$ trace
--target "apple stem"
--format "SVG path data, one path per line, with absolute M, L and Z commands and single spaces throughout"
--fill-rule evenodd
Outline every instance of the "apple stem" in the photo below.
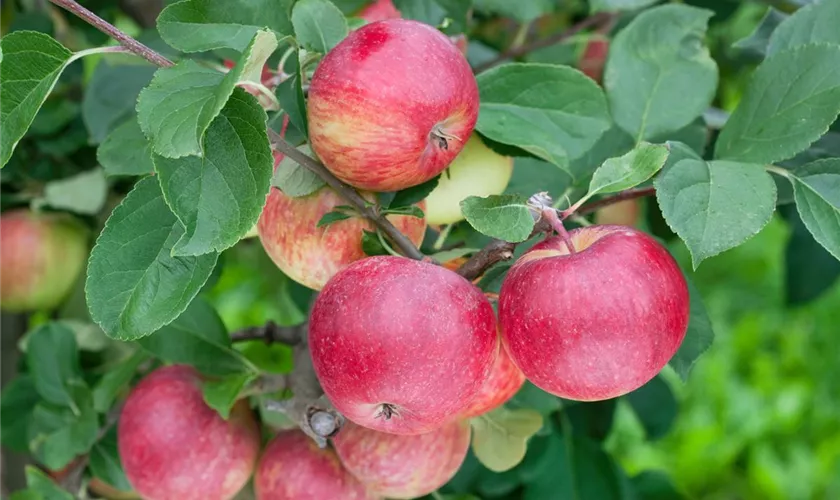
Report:
M 554 229 L 563 240 L 571 254 L 577 253 L 570 236 L 568 232 L 565 228 L 562 221 L 559 217 L 556 210 L 550 207 L 543 209 L 542 216 L 545 217 L 552 229 Z

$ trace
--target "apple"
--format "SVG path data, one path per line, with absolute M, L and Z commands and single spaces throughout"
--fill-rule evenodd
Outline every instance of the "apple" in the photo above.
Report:
M 449 423 L 438 429 L 428 433 L 407 436 L 375 431 L 352 423 L 345 425 L 333 440 L 336 451 L 345 467 L 372 491 L 387 498 L 406 499 L 421 497 L 437 490 L 451 479 L 461 466 L 467 454 L 470 443 L 470 426 L 466 421 L 458 420 Z
M 477 134 L 473 134 L 459 154 L 440 177 L 438 184 L 426 199 L 426 218 L 429 224 L 451 224 L 465 219 L 459 206 L 461 201 L 470 196 L 484 197 L 503 193 L 511 178 L 513 171 L 513 159 L 496 153 L 485 145 Z
M 320 449 L 313 440 L 298 430 L 282 431 L 268 444 L 258 464 L 254 481 L 256 500 L 319 500 L 326 499 L 361 500 L 378 498 L 345 469 L 334 451 L 327 449 Z
M 23 208 L 3 213 L 0 217 L 0 307 L 7 312 L 17 312 L 55 308 L 66 298 L 84 268 L 88 252 L 88 232 L 82 224 L 67 214 L 49 213 L 36 213 Z
M 642 231 L 622 226 L 590 226 L 571 231 L 570 236 L 575 252 L 571 254 L 561 238 L 552 237 L 536 245 L 517 261 L 506 276 L 500 292 L 499 315 L 504 342 L 512 359 L 530 381 L 547 392 L 567 399 L 593 401 L 618 397 L 642 386 L 656 375 L 676 352 L 686 333 L 689 315 L 689 296 L 686 282 L 678 265 L 663 246 Z
M 498 342 L 493 308 L 479 289 L 454 272 L 433 264 L 392 256 L 376 256 L 357 261 L 335 275 L 318 295 L 310 315 L 309 342 L 315 372 L 327 397 L 344 416 L 355 423 L 376 430 L 398 434 L 418 434 L 434 430 L 453 420 L 468 407 L 479 392 L 495 359 Z
M 95 477 L 90 480 L 87 488 L 99 498 L 104 498 L 110 500 L 141 500 L 141 497 L 132 491 L 122 491 L 103 481 Z
M 359 12 L 358 16 L 369 23 L 391 19 L 397 19 L 401 18 L 401 13 L 394 5 L 392 0 L 375 0 L 373 3 L 367 6 Z
M 320 290 L 332 276 L 348 265 L 366 256 L 362 248 L 363 229 L 371 231 L 375 229 L 371 222 L 358 215 L 320 227 L 316 225 L 324 215 L 347 203 L 341 196 L 329 187 L 324 187 L 309 196 L 294 198 L 286 195 L 279 189 L 271 189 L 257 226 L 260 240 L 267 253 L 278 267 L 290 278 L 309 288 Z M 426 219 L 405 215 L 389 215 L 388 220 L 417 246 L 422 243 L 426 229 Z M 372 193 L 361 192 L 362 197 L 372 202 L 376 200 Z M 422 201 L 418 207 L 425 208 Z
M 610 42 L 608 38 L 602 35 L 596 35 L 587 40 L 578 64 L 581 71 L 599 84 L 601 83 L 605 64 L 608 56 Z
M 478 90 L 474 75 L 466 59 L 449 39 L 433 27 L 412 20 L 392 19 L 368 24 L 351 33 L 326 55 L 314 73 L 309 90 L 308 115 L 311 147 L 329 170 L 340 179 L 358 188 L 373 191 L 395 191 L 423 183 L 443 171 L 461 150 L 473 131 L 478 115 Z
M 486 413 L 497 408 L 509 400 L 515 395 L 525 382 L 525 376 L 513 362 L 504 346 L 500 344 L 498 354 L 488 377 L 483 384 L 480 392 L 467 409 L 460 415 L 464 418 L 472 418 Z
M 160 368 L 146 376 L 129 394 L 118 423 L 118 439 L 119 453 L 127 479 L 139 495 L 146 500 L 229 500 L 247 483 L 256 464 L 260 445 L 260 432 L 253 415 L 245 400 L 237 401 L 227 421 L 203 401 L 201 376 L 193 367 L 182 365 L 173 365 Z
M 595 223 L 601 225 L 617 225 L 634 226 L 638 223 L 640 216 L 640 205 L 638 199 L 629 199 L 608 205 L 598 210 L 595 214 Z

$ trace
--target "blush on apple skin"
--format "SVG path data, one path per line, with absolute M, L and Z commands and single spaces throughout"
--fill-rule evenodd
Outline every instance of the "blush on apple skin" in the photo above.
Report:
M 118 441 L 120 457 L 128 480 L 138 494 L 148 500 L 230 500 L 246 484 L 254 469 L 259 452 L 260 438 L 258 426 L 246 401 L 239 401 L 232 410 L 229 419 L 225 420 L 204 402 L 201 387 L 201 377 L 194 368 L 182 364 L 160 368 L 145 377 L 132 391 L 127 399 L 118 424 Z
M 329 449 L 320 449 L 313 440 L 298 430 L 289 430 L 277 434 L 267 446 L 261 458 L 255 475 L 254 484 L 257 500 L 321 500 L 330 499 L 353 500 L 374 500 L 378 497 L 372 493 L 349 472 L 345 469 L 335 452 Z
M 623 226 L 590 226 L 569 232 L 577 252 L 570 255 L 560 237 L 551 238 L 535 246 L 518 260 L 507 276 L 500 291 L 499 312 L 503 339 L 513 360 L 532 383 L 549 393 L 572 400 L 593 401 L 617 397 L 639 388 L 655 376 L 677 351 L 686 333 L 689 315 L 689 297 L 686 282 L 676 262 L 664 247 L 643 232 Z
M 461 150 L 474 128 L 478 114 L 478 91 L 474 74 L 465 58 L 448 38 L 433 27 L 415 21 L 394 19 L 368 24 L 353 32 L 327 54 L 313 75 L 309 92 L 308 111 L 311 147 L 328 169 L 340 179 L 358 188 L 373 191 L 394 191 L 423 183 L 443 171 Z
M 461 466 L 467 454 L 470 442 L 470 426 L 465 420 L 451 422 L 436 430 L 424 434 L 408 436 L 379 432 L 350 423 L 344 426 L 333 440 L 335 448 L 345 467 L 371 490 L 387 498 L 406 499 L 421 497 L 438 489 L 450 480 Z
M 431 431 L 455 419 L 478 394 L 495 358 L 498 344 L 495 316 L 491 305 L 479 289 L 455 273 L 439 266 L 400 257 L 378 256 L 357 261 L 334 276 L 318 296 L 310 315 L 309 343 L 315 371 L 327 397 L 342 414 L 355 423 L 376 430 L 398 434 L 418 434 Z
M 293 198 L 274 188 L 270 191 L 257 226 L 262 245 L 275 264 L 289 277 L 309 288 L 320 290 L 333 275 L 353 262 L 366 257 L 362 247 L 363 230 L 374 231 L 374 225 L 359 215 L 321 227 L 316 226 L 324 215 L 347 203 L 340 195 L 327 186 L 316 192 L 305 197 Z M 391 215 L 386 218 L 418 247 L 422 243 L 426 229 L 426 219 L 405 215 Z M 374 194 L 362 192 L 361 196 L 370 201 L 375 201 Z M 423 210 L 426 204 L 422 202 L 417 205 Z
M 482 415 L 497 408 L 512 398 L 519 390 L 525 382 L 525 376 L 513 362 L 504 346 L 500 344 L 498 354 L 488 377 L 483 384 L 480 392 L 467 409 L 460 415 L 464 418 L 470 418 Z

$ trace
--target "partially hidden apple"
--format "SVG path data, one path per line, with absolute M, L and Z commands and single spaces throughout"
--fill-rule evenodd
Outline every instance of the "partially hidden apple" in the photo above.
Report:
M 595 214 L 594 219 L 596 224 L 603 225 L 617 225 L 634 226 L 639 222 L 641 210 L 639 200 L 635 199 L 629 199 L 608 205 L 598 210 Z
M 119 453 L 126 476 L 137 493 L 146 500 L 229 500 L 247 483 L 253 471 L 259 454 L 260 433 L 252 412 L 245 400 L 238 401 L 232 410 L 228 420 L 224 419 L 204 402 L 201 386 L 202 378 L 194 368 L 182 365 L 174 365 L 160 368 L 146 376 L 129 394 L 118 423 L 118 441 Z
M 330 187 L 324 187 L 308 196 L 295 198 L 288 196 L 278 189 L 271 189 L 257 226 L 260 240 L 267 253 L 278 267 L 289 277 L 309 288 L 320 290 L 332 276 L 348 265 L 366 256 L 362 248 L 363 229 L 371 231 L 375 229 L 371 222 L 358 215 L 320 227 L 316 227 L 322 217 L 339 206 L 348 204 Z M 386 218 L 418 247 L 422 243 L 426 228 L 426 219 L 407 215 L 391 215 Z M 376 199 L 372 193 L 362 192 L 364 198 L 372 202 Z M 422 209 L 426 206 L 422 201 L 418 206 Z
M 392 19 L 368 24 L 351 33 L 325 56 L 313 75 L 308 96 L 308 118 L 311 147 L 329 170 L 340 179 L 358 188 L 373 191 L 395 191 L 423 183 L 444 170 L 461 150 L 473 131 L 478 115 L 478 90 L 474 75 L 466 59 L 449 39 L 433 27 L 412 20 Z
M 605 35 L 595 35 L 588 39 L 580 57 L 578 65 L 581 71 L 599 84 L 602 82 L 603 73 L 609 51 L 610 41 Z
M 484 197 L 503 193 L 510 180 L 513 172 L 513 159 L 496 153 L 485 145 L 477 134 L 473 134 L 463 149 L 440 177 L 438 184 L 426 199 L 427 208 L 425 212 L 428 223 L 433 225 L 454 223 L 464 219 L 460 206 L 461 201 L 470 196 Z
M 3 311 L 16 312 L 55 308 L 65 299 L 84 268 L 88 250 L 88 232 L 82 224 L 67 214 L 49 213 L 36 213 L 23 208 L 3 213 L 0 217 L 0 307 Z
M 513 360 L 531 382 L 549 393 L 572 400 L 593 401 L 617 397 L 639 388 L 655 376 L 677 351 L 686 333 L 689 315 L 689 297 L 686 282 L 677 263 L 663 246 L 643 232 L 623 226 L 590 226 L 570 231 L 570 238 L 576 253 L 570 253 L 560 237 L 552 237 L 536 245 L 519 259 L 506 276 L 500 292 L 499 315 L 504 342 Z
M 515 395 L 525 382 L 525 376 L 513 362 L 504 346 L 500 344 L 498 354 L 489 375 L 483 384 L 478 396 L 473 400 L 468 408 L 460 415 L 464 418 L 471 418 L 484 414 L 497 408 L 509 400 Z
M 369 23 L 391 19 L 397 19 L 401 18 L 401 13 L 394 5 L 392 0 L 375 0 L 372 4 L 368 5 L 359 12 L 358 16 Z
M 438 489 L 450 480 L 461 466 L 467 454 L 470 442 L 470 426 L 465 420 L 451 422 L 432 432 L 408 436 L 380 432 L 350 423 L 344 426 L 333 440 L 336 451 L 345 467 L 372 491 L 385 497 L 396 499 L 409 499 L 424 496 Z
M 88 489 L 98 497 L 110 500 L 141 500 L 141 497 L 132 491 L 122 491 L 98 478 L 93 477 L 88 484 Z
M 327 397 L 342 414 L 355 423 L 376 430 L 398 434 L 418 434 L 434 430 L 453 420 L 468 407 L 479 392 L 495 359 L 498 343 L 493 308 L 479 289 L 454 272 L 432 264 L 399 257 L 377 256 L 357 261 L 335 275 L 327 284 L 317 298 L 310 315 L 309 342 L 315 371 Z
M 377 498 L 344 467 L 335 452 L 329 449 L 321 449 L 314 441 L 299 430 L 289 430 L 278 433 L 270 442 L 263 453 L 256 470 L 254 482 L 256 500 L 323 500 L 327 499 L 356 500 L 372 500 Z

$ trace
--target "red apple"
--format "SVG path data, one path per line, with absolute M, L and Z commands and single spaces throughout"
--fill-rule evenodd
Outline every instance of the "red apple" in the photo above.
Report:
M 245 400 L 239 401 L 226 421 L 203 401 L 200 375 L 190 366 L 176 365 L 159 368 L 144 378 L 131 392 L 122 411 L 118 426 L 118 442 L 120 456 L 127 478 L 137 493 L 147 500 L 227 500 L 233 498 L 248 481 L 257 460 L 260 444 L 260 435 L 255 419 Z
M 350 423 L 344 426 L 333 440 L 335 448 L 345 467 L 372 491 L 385 497 L 396 499 L 408 499 L 424 496 L 438 489 L 450 480 L 461 466 L 467 454 L 470 442 L 470 426 L 464 421 L 453 421 L 429 433 L 407 436 L 380 432 Z
M 595 214 L 595 223 L 601 225 L 617 225 L 634 226 L 638 223 L 640 216 L 640 205 L 638 199 L 630 199 L 608 205 L 598 210 Z
M 305 197 L 294 198 L 286 195 L 278 189 L 271 189 L 257 226 L 261 242 L 269 256 L 284 273 L 296 281 L 312 289 L 320 290 L 332 276 L 351 263 L 365 257 L 362 247 L 363 230 L 375 230 L 373 224 L 359 215 L 321 227 L 315 227 L 322 217 L 347 202 L 329 187 L 325 187 Z M 425 218 L 392 215 L 387 218 L 418 247 L 422 243 L 426 228 Z M 362 196 L 372 202 L 376 199 L 373 194 L 362 192 Z M 425 204 L 421 201 L 420 208 L 425 208 Z
M 267 446 L 257 467 L 254 481 L 256 500 L 323 500 L 327 499 L 356 500 L 376 499 L 376 496 L 369 492 L 363 484 L 345 469 L 333 450 L 327 449 L 320 449 L 314 441 L 298 430 L 280 432 Z
M 38 213 L 20 209 L 6 212 L 0 218 L 0 306 L 4 311 L 13 312 L 56 308 L 68 294 L 84 268 L 88 252 L 88 232 L 80 223 L 68 215 L 55 213 Z
M 689 314 L 689 297 L 686 282 L 677 264 L 665 248 L 643 232 L 623 226 L 590 226 L 571 231 L 570 236 L 576 252 L 571 255 L 561 238 L 554 237 L 536 245 L 518 260 L 507 275 L 500 291 L 499 312 L 503 339 L 513 360 L 531 382 L 547 392 L 567 399 L 593 401 L 617 397 L 639 388 L 655 376 L 676 352 L 686 333 Z
M 579 62 L 579 67 L 582 72 L 600 84 L 602 79 L 604 68 L 608 55 L 610 40 L 602 35 L 595 35 L 587 41 Z
M 355 423 L 377 430 L 399 434 L 417 434 L 432 431 L 453 420 L 468 407 L 479 391 L 494 361 L 498 343 L 494 313 L 491 305 L 479 289 L 455 273 L 440 266 L 399 257 L 379 256 L 357 261 L 334 276 L 319 294 L 310 316 L 309 342 L 314 368 L 326 395 L 338 410 Z
M 401 13 L 394 5 L 391 0 L 375 0 L 373 3 L 367 6 L 359 12 L 358 16 L 369 23 L 391 19 L 397 19 L 401 18 Z
M 472 418 L 486 413 L 501 406 L 515 395 L 525 382 L 525 376 L 519 368 L 514 364 L 503 345 L 500 344 L 499 352 L 488 377 L 483 384 L 480 392 L 470 405 L 462 414 L 462 418 Z
M 411 20 L 392 19 L 366 25 L 353 32 L 327 54 L 313 75 L 309 92 L 308 110 L 311 147 L 330 171 L 342 180 L 358 188 L 374 191 L 394 191 L 425 182 L 443 171 L 461 150 L 473 131 L 478 115 L 478 91 L 476 81 L 468 62 L 448 38 L 433 27 Z

